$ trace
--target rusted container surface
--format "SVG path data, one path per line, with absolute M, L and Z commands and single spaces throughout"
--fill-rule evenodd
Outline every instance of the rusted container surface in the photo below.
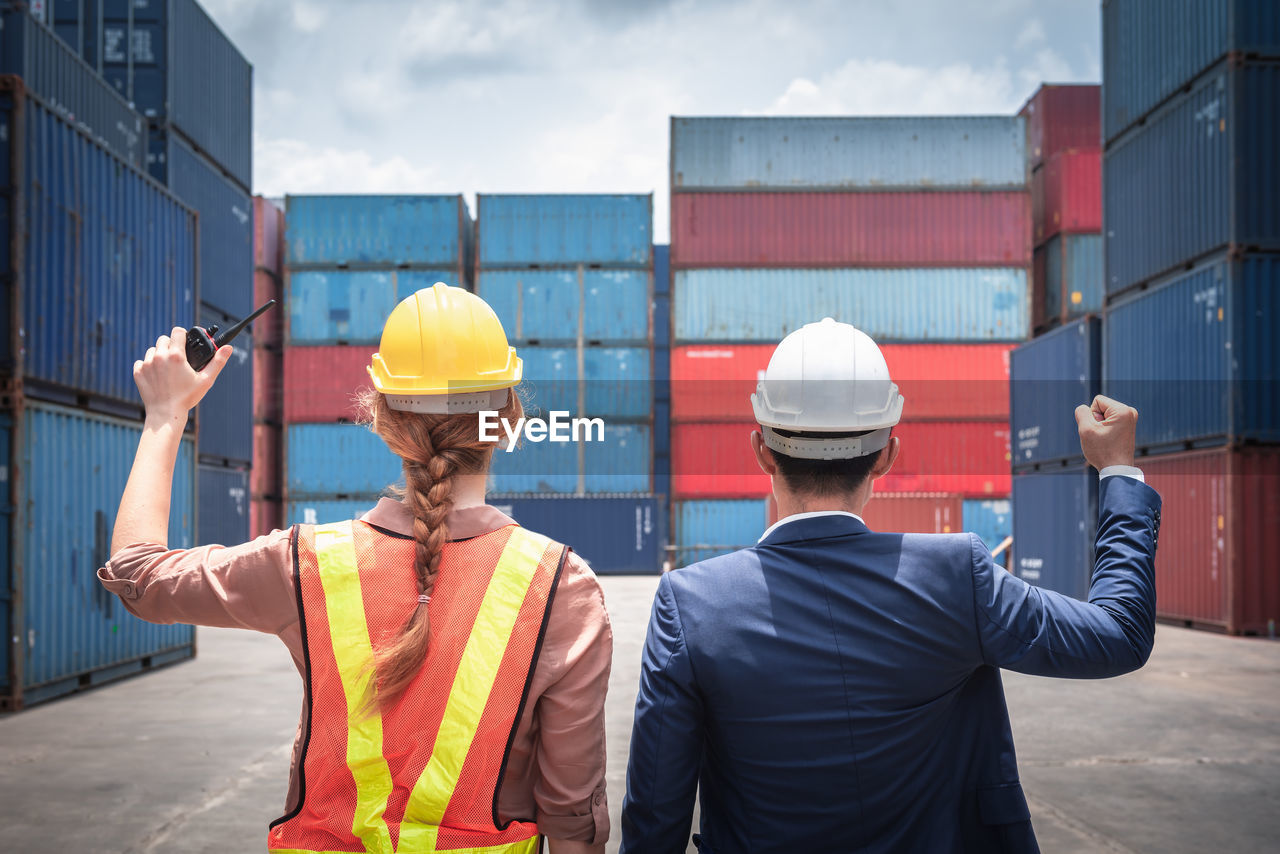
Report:
M 290 347 L 285 350 L 284 363 L 283 412 L 285 423 L 295 423 L 352 421 L 356 419 L 355 396 L 360 389 L 373 387 L 367 372 L 373 352 L 378 348 L 371 346 L 322 346 L 318 347 Z
M 259 269 L 254 271 L 254 307 L 260 306 L 270 299 L 277 299 L 277 305 L 255 320 L 252 325 L 255 342 L 262 346 L 281 348 L 284 342 L 284 329 L 287 310 L 283 303 L 283 288 L 280 278 L 275 274 Z
M 1100 233 L 1102 228 L 1101 171 L 1101 152 L 1095 151 L 1065 152 L 1050 157 L 1043 167 L 1034 172 L 1031 179 L 1031 199 L 1035 241 L 1037 247 L 1059 233 Z
M 944 493 L 893 493 L 876 490 L 865 506 L 861 515 L 869 528 L 875 531 L 909 533 L 959 533 L 963 528 L 963 499 L 961 495 Z
M 253 456 L 250 477 L 251 496 L 265 496 L 278 498 L 283 494 L 281 478 L 282 474 L 281 462 L 282 432 L 280 426 L 269 424 L 255 424 L 253 430 Z
M 1048 158 L 1060 152 L 1074 150 L 1097 149 L 1101 148 L 1101 86 L 1097 84 L 1045 84 L 1029 99 L 1019 113 L 1027 119 L 1027 151 L 1029 168 L 1034 169 L 1041 166 Z
M 283 417 L 283 355 L 277 350 L 258 346 L 254 351 L 253 366 L 253 415 L 256 422 L 266 421 L 279 425 Z
M 253 198 L 254 231 L 254 256 L 256 269 L 269 271 L 278 274 L 282 272 L 284 241 L 284 211 L 269 200 L 260 195 Z
M 254 496 L 250 503 L 250 521 L 251 537 L 255 538 L 283 528 L 284 524 L 283 513 L 283 504 L 280 499 Z

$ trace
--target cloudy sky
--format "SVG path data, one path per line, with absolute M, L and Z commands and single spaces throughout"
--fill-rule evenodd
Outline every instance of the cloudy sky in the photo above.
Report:
M 1041 81 L 1097 81 L 1100 76 L 1099 0 L 418 0 L 201 0 L 255 66 L 255 189 L 269 195 L 324 192 L 465 192 L 537 192 L 654 192 L 656 239 L 667 236 L 668 118 L 672 115 L 861 115 L 1013 113 Z

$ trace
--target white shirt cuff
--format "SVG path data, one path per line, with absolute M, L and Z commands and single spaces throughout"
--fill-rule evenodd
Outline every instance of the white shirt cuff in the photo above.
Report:
M 1120 465 L 1113 465 L 1102 468 L 1099 472 L 1099 480 L 1113 476 L 1124 476 L 1133 478 L 1140 482 L 1145 483 L 1145 479 L 1142 470 L 1134 466 Z

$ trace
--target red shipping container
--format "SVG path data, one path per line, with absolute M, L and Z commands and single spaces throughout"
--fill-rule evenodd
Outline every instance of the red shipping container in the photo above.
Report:
M 1237 634 L 1271 634 L 1280 620 L 1280 571 L 1276 571 L 1280 540 L 1280 449 L 1274 448 L 1220 449 L 1138 459 L 1147 481 L 1162 497 L 1161 525 L 1156 556 L 1157 613 L 1160 617 Z
M 279 348 L 283 347 L 286 311 L 283 301 L 283 290 L 280 278 L 269 272 L 257 269 L 254 274 L 254 306 L 260 306 L 270 299 L 277 299 L 277 305 L 252 322 L 252 332 L 255 345 Z
M 904 533 L 955 533 L 962 532 L 963 496 L 943 493 L 893 493 L 876 491 L 860 515 L 872 531 Z M 771 494 L 766 503 L 767 524 L 771 526 L 778 521 L 776 502 Z
M 270 422 L 278 425 L 282 422 L 283 412 L 283 356 L 278 350 L 264 347 L 254 347 L 253 375 L 254 414 L 255 422 Z
M 1031 192 L 1035 238 L 1035 245 L 1040 245 L 1058 233 L 1099 233 L 1102 227 L 1101 180 L 1101 151 L 1089 151 L 1060 153 L 1048 159 L 1044 166 L 1034 172 L 1031 178 Z
M 283 495 L 282 484 L 282 431 L 279 425 L 263 424 L 255 424 L 253 428 L 253 457 L 250 475 L 250 492 L 255 496 L 279 497 Z
M 253 496 L 250 501 L 250 527 L 251 537 L 256 538 L 283 528 L 283 502 L 279 499 Z
M 1026 192 L 959 192 L 682 193 L 671 196 L 671 267 L 898 267 L 1029 266 L 1031 259 L 1030 200 Z
M 988 420 L 1007 419 L 1009 410 L 1008 356 L 1013 344 L 889 344 L 881 347 L 892 377 L 905 398 L 904 415 L 905 420 Z M 755 390 L 758 374 L 766 368 L 774 345 L 688 345 L 671 348 L 671 416 L 673 421 L 754 421 L 749 397 Z
M 1096 149 L 1101 148 L 1100 105 L 1100 86 L 1096 84 L 1073 85 L 1047 84 L 1038 89 L 1019 112 L 1027 121 L 1027 137 L 1029 168 L 1036 169 L 1053 155 L 1064 151 Z
M 255 196 L 253 200 L 254 222 L 254 250 L 255 268 L 272 272 L 278 275 L 282 272 L 282 262 L 284 246 L 284 211 L 262 196 Z
M 752 423 L 726 423 L 672 424 L 671 440 L 672 495 L 676 498 L 761 498 L 771 493 L 770 479 L 760 469 L 755 460 L 749 436 L 757 428 Z
M 287 347 L 284 356 L 284 419 L 286 423 L 314 423 L 352 421 L 358 418 L 354 404 L 355 396 L 360 389 L 373 387 L 366 370 L 377 347 L 372 346 Z

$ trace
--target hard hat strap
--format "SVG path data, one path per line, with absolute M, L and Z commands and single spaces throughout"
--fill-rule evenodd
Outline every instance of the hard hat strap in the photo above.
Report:
M 855 435 L 835 434 L 825 438 L 815 438 L 780 435 L 773 427 L 761 426 L 764 443 L 771 449 L 792 458 L 818 460 L 852 459 L 880 451 L 888 444 L 892 428 L 888 427 Z
M 425 414 L 458 414 L 500 410 L 507 405 L 509 397 L 509 389 L 504 389 L 467 393 L 434 394 L 428 395 L 386 394 L 387 405 L 393 410 L 415 412 Z

